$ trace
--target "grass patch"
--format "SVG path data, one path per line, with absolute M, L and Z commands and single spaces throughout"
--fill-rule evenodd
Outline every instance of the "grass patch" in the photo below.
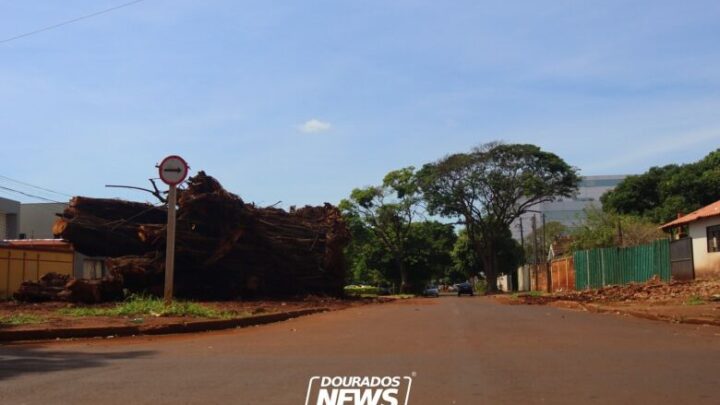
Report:
M 369 298 L 377 296 L 379 291 L 377 287 L 361 285 L 350 285 L 344 287 L 344 292 L 346 296 L 353 297 Z
M 690 305 L 692 306 L 697 305 L 701 305 L 705 303 L 705 301 L 702 297 L 698 296 L 692 296 L 686 301 L 686 305 Z
M 541 291 L 531 291 L 526 295 L 529 295 L 531 297 L 540 297 L 544 295 L 545 294 Z
M 387 296 L 388 298 L 401 299 L 407 299 L 415 297 L 415 295 L 411 294 L 393 294 L 395 295 L 391 295 Z
M 236 312 L 219 311 L 198 303 L 189 301 L 173 301 L 170 306 L 166 306 L 162 299 L 153 297 L 139 296 L 131 296 L 123 302 L 118 304 L 114 307 L 105 308 L 87 307 L 65 308 L 58 310 L 60 314 L 78 317 L 107 316 L 134 316 L 138 315 L 190 317 L 209 318 L 221 318 L 225 319 L 237 316 Z
M 34 315 L 20 313 L 4 317 L 0 317 L 0 325 L 20 325 L 40 323 L 44 322 L 45 320 L 44 318 Z

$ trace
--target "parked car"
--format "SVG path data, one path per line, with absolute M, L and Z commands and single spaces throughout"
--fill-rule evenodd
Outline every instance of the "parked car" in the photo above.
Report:
M 384 296 L 387 295 L 391 295 L 392 293 L 391 289 L 389 287 L 385 286 L 379 286 L 378 288 L 377 286 L 378 295 Z
M 457 285 L 457 293 L 458 297 L 464 294 L 466 294 L 472 296 L 474 295 L 473 287 L 470 283 L 464 282 L 466 283 L 461 283 Z
M 439 290 L 437 286 L 431 286 L 433 285 L 426 287 L 423 292 L 423 296 L 430 297 L 439 297 Z

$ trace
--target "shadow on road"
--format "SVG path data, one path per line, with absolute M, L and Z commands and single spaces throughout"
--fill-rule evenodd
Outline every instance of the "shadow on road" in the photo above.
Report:
M 29 347 L 0 347 L 0 381 L 16 377 L 24 374 L 56 372 L 57 371 L 105 366 L 116 360 L 131 359 L 149 356 L 155 351 L 129 351 L 105 353 L 89 353 L 64 350 L 51 350 Z

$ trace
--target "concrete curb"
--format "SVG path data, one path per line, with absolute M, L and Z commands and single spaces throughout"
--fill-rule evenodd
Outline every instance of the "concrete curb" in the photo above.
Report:
M 174 324 L 158 325 L 142 325 L 84 328 L 67 328 L 27 330 L 0 330 L 0 342 L 10 342 L 80 338 L 104 337 L 111 336 L 157 335 L 212 331 L 235 328 L 240 328 L 277 322 L 306 315 L 330 311 L 330 308 L 314 308 L 285 312 L 253 316 L 243 318 L 187 322 Z

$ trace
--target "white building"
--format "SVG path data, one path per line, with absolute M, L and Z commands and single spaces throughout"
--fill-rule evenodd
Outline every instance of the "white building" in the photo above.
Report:
M 577 227 L 585 218 L 585 209 L 591 206 L 601 208 L 600 196 L 614 188 L 628 176 L 622 175 L 604 175 L 602 176 L 586 176 L 581 178 L 577 195 L 571 198 L 561 198 L 555 201 L 540 203 L 530 208 L 539 212 L 530 212 L 523 215 L 511 225 L 511 230 L 514 238 L 520 241 L 520 223 L 522 222 L 524 236 L 531 232 L 531 219 L 535 215 L 538 230 L 542 225 L 542 217 L 544 213 L 546 222 L 559 222 L 570 229 Z
M 662 229 L 673 232 L 673 243 L 680 247 L 684 241 L 691 242 L 691 254 L 689 262 L 696 279 L 703 279 L 720 278 L 720 201 L 711 204 L 663 225 Z M 676 250 L 671 245 L 671 267 L 684 258 L 676 254 Z
M 7 239 L 13 239 L 17 237 L 18 233 L 18 226 L 20 207 L 20 202 L 0 197 L 0 240 Z
M 50 239 L 54 237 L 52 233 L 52 226 L 57 218 L 57 214 L 62 213 L 68 204 L 58 203 L 21 203 L 20 209 L 19 237 L 23 239 Z

